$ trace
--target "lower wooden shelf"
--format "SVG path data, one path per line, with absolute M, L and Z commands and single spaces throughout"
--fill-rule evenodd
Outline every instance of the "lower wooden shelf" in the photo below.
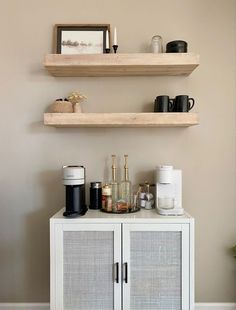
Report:
M 186 127 L 198 124 L 198 113 L 44 113 L 44 125 L 58 127 Z

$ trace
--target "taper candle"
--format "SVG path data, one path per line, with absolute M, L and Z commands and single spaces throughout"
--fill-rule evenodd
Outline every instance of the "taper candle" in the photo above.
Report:
M 115 26 L 114 31 L 114 41 L 113 45 L 118 45 L 117 42 L 117 30 Z
M 107 29 L 106 32 L 106 49 L 109 49 L 110 48 L 109 39 L 109 33 Z

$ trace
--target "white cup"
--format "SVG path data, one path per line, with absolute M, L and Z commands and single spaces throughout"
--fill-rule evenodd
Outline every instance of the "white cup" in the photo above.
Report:
M 173 209 L 174 207 L 174 198 L 172 197 L 161 197 L 163 198 L 158 198 L 158 207 L 162 209 Z
M 149 210 L 152 209 L 152 206 L 154 202 L 155 201 L 151 200 L 149 201 L 145 201 L 145 209 Z
M 140 201 L 140 206 L 143 208 L 145 208 L 146 202 L 146 200 L 142 199 Z

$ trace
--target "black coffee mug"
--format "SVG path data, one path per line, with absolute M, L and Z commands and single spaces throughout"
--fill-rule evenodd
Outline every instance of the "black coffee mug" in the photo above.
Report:
M 186 95 L 178 95 L 180 96 L 176 96 L 174 102 L 174 107 L 173 111 L 176 112 L 186 112 L 190 111 L 193 107 L 195 102 L 193 98 L 190 98 Z
M 174 100 L 169 98 L 169 96 L 164 95 L 162 96 L 157 96 L 155 100 L 154 107 L 154 112 L 172 112 L 174 105 Z

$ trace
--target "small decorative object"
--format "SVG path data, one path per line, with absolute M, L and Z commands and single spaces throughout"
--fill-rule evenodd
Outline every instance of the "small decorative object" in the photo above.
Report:
M 163 53 L 163 41 L 161 36 L 157 35 L 156 35 L 152 37 L 151 44 L 151 49 L 152 53 Z
M 76 113 L 81 113 L 82 111 L 80 104 L 80 103 L 84 101 L 84 99 L 87 99 L 87 97 L 78 92 L 73 92 L 67 97 L 69 98 L 67 98 L 72 105 L 73 107 L 73 112 Z
M 115 53 L 117 53 L 118 45 L 113 45 L 114 54 Z
M 174 41 L 168 42 L 166 46 L 166 53 L 187 53 L 187 42 L 180 40 L 176 40 Z
M 73 107 L 72 103 L 67 100 L 69 99 L 65 98 L 64 101 L 61 97 L 60 99 L 56 99 L 50 107 L 49 110 L 49 112 L 54 113 L 73 113 L 74 110 Z
M 109 37 L 109 33 L 107 29 L 106 32 L 106 46 L 105 51 L 106 53 L 110 53 L 110 48 Z
M 118 46 L 117 39 L 117 30 L 115 26 L 114 31 L 114 42 L 113 47 L 114 53 L 117 53 Z
M 154 196 L 150 191 L 150 186 L 154 186 L 152 185 L 151 185 L 147 182 L 144 183 L 146 184 L 140 184 L 139 187 L 137 194 L 139 199 L 139 203 L 138 204 L 139 206 L 148 210 L 152 209 L 154 204 Z
M 61 99 L 56 99 L 52 104 L 49 109 L 49 112 L 54 113 L 71 113 L 75 112 L 76 113 L 80 113 L 82 112 L 80 104 L 86 97 L 80 93 L 78 92 L 72 92 L 68 97 L 64 99 L 60 98 Z
M 73 25 L 69 24 L 60 24 L 55 26 L 55 35 L 54 52 L 58 54 L 101 54 L 106 52 L 106 35 L 108 32 L 108 39 L 110 35 L 110 24 L 77 24 Z

